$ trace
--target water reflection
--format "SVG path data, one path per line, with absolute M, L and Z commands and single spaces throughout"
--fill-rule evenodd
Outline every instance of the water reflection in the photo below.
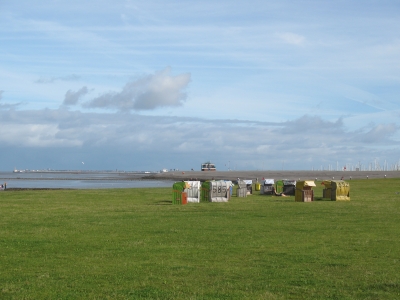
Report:
M 7 183 L 7 188 L 55 188 L 78 189 L 92 189 L 125 188 L 167 187 L 171 187 L 174 181 L 148 180 L 141 179 L 144 174 L 130 173 L 93 172 L 81 173 L 83 172 L 71 173 L 58 173 L 50 172 L 40 173 L 32 172 L 26 173 L 0 172 L 0 184 Z

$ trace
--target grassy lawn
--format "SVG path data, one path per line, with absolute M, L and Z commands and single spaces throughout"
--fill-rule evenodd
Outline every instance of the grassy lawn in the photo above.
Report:
M 9 191 L 0 193 L 0 299 L 313 299 L 400 299 L 400 179 L 350 180 L 351 201 L 322 201 L 322 187 L 318 182 L 315 191 L 316 201 L 309 203 L 294 202 L 294 197 L 275 197 L 255 194 L 246 198 L 233 197 L 229 203 L 204 203 L 172 206 L 172 188 L 85 190 Z

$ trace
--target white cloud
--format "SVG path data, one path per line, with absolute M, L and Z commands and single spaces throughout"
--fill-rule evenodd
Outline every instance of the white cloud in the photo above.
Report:
M 276 35 L 278 38 L 286 43 L 299 46 L 304 44 L 306 39 L 305 38 L 304 36 L 297 34 L 289 32 L 286 32 L 282 33 L 277 33 Z
M 361 132 L 356 136 L 356 140 L 360 141 L 364 143 L 374 144 L 377 143 L 386 143 L 391 144 L 391 142 L 390 137 L 399 132 L 400 127 L 397 125 L 393 123 L 389 124 L 383 124 L 373 125 L 373 127 L 366 132 Z
M 0 139 L 3 145 L 23 147 L 45 148 L 64 147 L 72 147 L 81 146 L 82 142 L 70 136 L 66 138 L 61 138 L 56 135 L 59 133 L 58 124 L 21 124 L 12 123 L 14 124 L 2 124 L 2 125 L 1 135 Z
M 149 75 L 127 83 L 121 92 L 110 92 L 102 95 L 84 104 L 85 107 L 92 108 L 96 108 L 117 109 L 122 111 L 131 110 L 150 110 L 161 107 L 172 107 L 181 106 L 186 99 L 186 94 L 183 90 L 186 88 L 190 81 L 190 73 L 182 74 L 175 76 L 171 76 L 171 68 L 169 67 L 152 75 Z
M 395 150 L 400 144 L 394 137 L 400 129 L 393 124 L 371 126 L 370 129 L 349 131 L 345 129 L 341 119 L 332 122 L 313 116 L 305 116 L 289 122 L 245 122 L 234 120 L 208 120 L 196 118 L 154 117 L 125 113 L 106 114 L 73 112 L 64 109 L 48 110 L 38 111 L 0 111 L 0 125 L 2 129 L 0 144 L 3 151 L 10 152 L 12 148 L 27 154 L 31 151 L 44 151 L 54 158 L 69 149 L 68 157 L 82 161 L 79 157 L 74 157 L 74 153 L 90 153 L 90 159 L 96 162 L 96 168 L 102 169 L 111 155 L 125 160 L 127 165 L 139 161 L 151 168 L 157 168 L 153 163 L 159 160 L 172 161 L 176 164 L 181 164 L 180 168 L 193 168 L 193 162 L 199 163 L 202 159 L 210 159 L 223 166 L 228 160 L 235 163 L 238 169 L 254 169 L 261 168 L 261 162 L 270 169 L 281 169 L 283 160 L 287 169 L 309 169 L 338 161 L 342 164 L 355 163 L 359 160 L 370 161 L 377 157 L 384 157 L 388 161 L 398 161 Z
M 35 81 L 35 83 L 45 84 L 57 82 L 55 81 L 76 81 L 80 78 L 79 76 L 75 74 L 71 74 L 71 75 L 62 76 L 46 78 L 43 77 Z

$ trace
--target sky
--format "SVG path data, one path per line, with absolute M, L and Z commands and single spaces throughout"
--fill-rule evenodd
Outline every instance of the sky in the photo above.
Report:
M 335 170 L 360 168 L 369 170 L 398 168 L 400 162 L 400 2 L 391 0 L 245 0 L 201 0 L 195 1 L 77 0 L 0 0 L 0 170 L 26 169 L 158 171 L 162 169 L 199 170 L 201 163 L 208 161 L 215 163 L 218 170 Z

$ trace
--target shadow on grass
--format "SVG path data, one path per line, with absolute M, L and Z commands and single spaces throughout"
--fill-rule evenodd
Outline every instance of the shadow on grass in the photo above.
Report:
M 172 204 L 172 200 L 163 200 L 156 202 L 156 205 L 170 205 Z
M 327 201 L 331 202 L 332 200 L 328 198 L 318 197 L 314 197 L 314 201 Z

